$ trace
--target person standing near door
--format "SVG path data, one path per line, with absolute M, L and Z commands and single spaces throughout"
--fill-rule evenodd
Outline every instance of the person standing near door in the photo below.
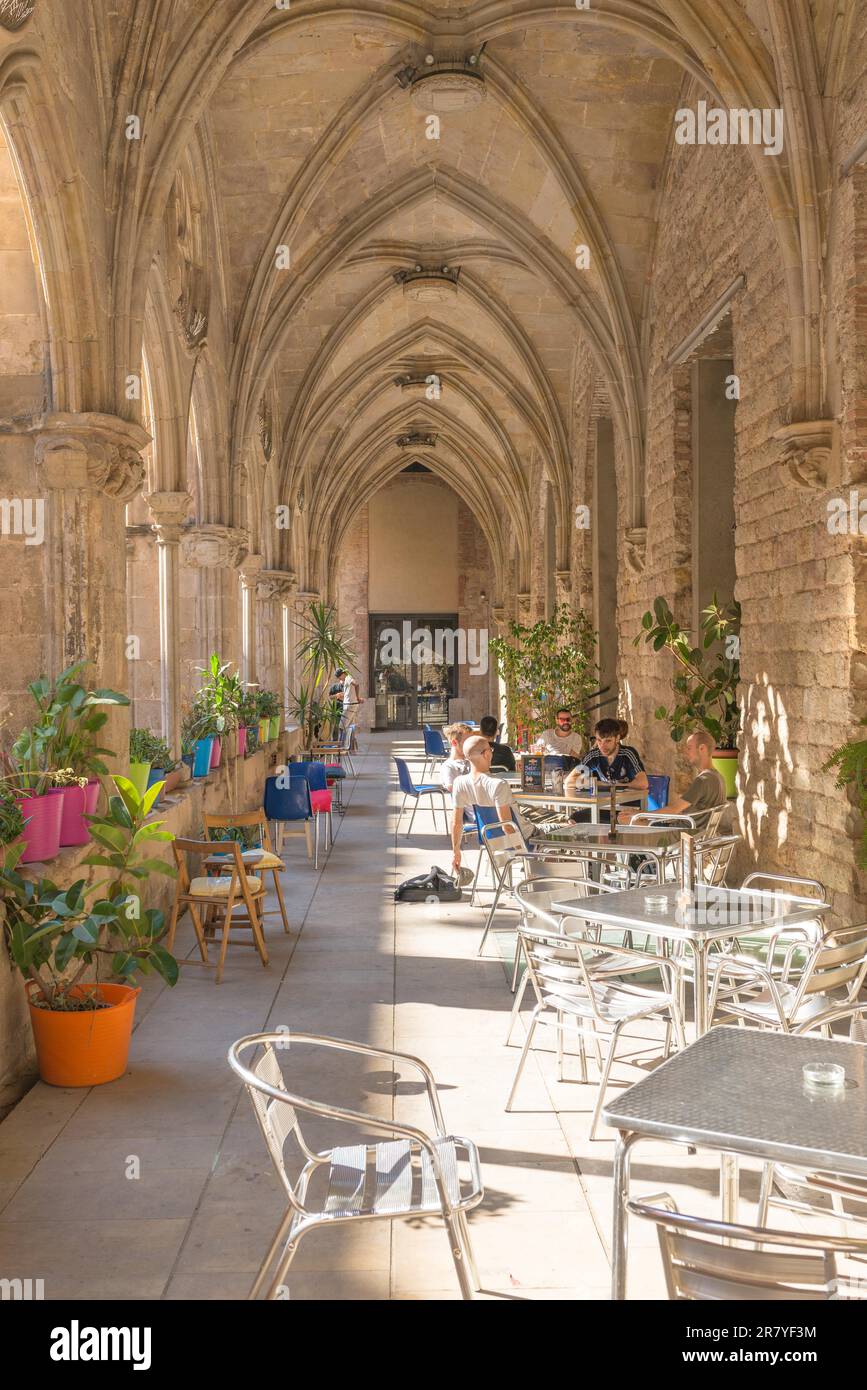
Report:
M 347 729 L 351 723 L 356 722 L 356 713 L 360 700 L 359 688 L 356 680 L 351 673 L 340 667 L 335 673 L 335 679 L 342 679 L 342 728 Z

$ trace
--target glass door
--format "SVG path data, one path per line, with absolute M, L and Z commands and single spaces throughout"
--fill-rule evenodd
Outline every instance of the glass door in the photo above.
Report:
M 426 723 L 442 725 L 448 722 L 449 699 L 457 694 L 456 673 L 454 658 L 457 615 L 402 615 L 370 615 L 369 649 L 371 656 L 370 687 L 375 699 L 375 728 L 380 729 L 415 729 Z

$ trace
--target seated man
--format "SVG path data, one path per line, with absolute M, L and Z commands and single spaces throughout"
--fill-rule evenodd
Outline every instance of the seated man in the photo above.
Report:
M 492 768 L 501 768 L 511 772 L 516 772 L 515 758 L 511 746 L 498 742 L 498 723 L 494 716 L 489 715 L 483 717 L 480 722 L 480 733 L 492 744 Z
M 465 740 L 463 751 L 471 766 L 471 773 L 457 778 L 452 788 L 454 806 L 451 832 L 454 871 L 461 868 L 461 841 L 464 809 L 472 812 L 472 806 L 496 807 L 501 821 L 516 823 L 526 836 L 533 828 L 523 823 L 513 803 L 512 791 L 507 782 L 490 775 L 492 747 L 487 738 L 475 735 Z
M 449 744 L 450 750 L 449 757 L 439 766 L 439 780 L 445 791 L 451 793 L 456 778 L 470 773 L 470 764 L 463 754 L 463 746 L 471 731 L 466 723 L 458 722 L 445 727 L 443 732 Z
M 582 773 L 589 773 L 598 780 L 607 783 L 630 783 L 637 791 L 648 789 L 648 779 L 640 758 L 634 749 L 621 743 L 625 722 L 615 718 L 606 718 L 597 722 L 594 731 L 594 747 L 566 779 L 564 785 L 567 795 L 575 786 Z
M 546 729 L 537 737 L 544 745 L 542 752 L 567 757 L 582 758 L 583 742 L 580 734 L 573 731 L 573 717 L 570 711 L 565 707 L 558 710 L 556 714 L 556 729 Z
M 698 831 L 705 828 L 713 810 L 726 804 L 727 796 L 724 779 L 712 766 L 712 757 L 715 746 L 715 740 L 708 730 L 697 730 L 686 739 L 685 748 L 687 760 L 698 773 L 682 795 L 673 797 L 671 801 L 660 809 L 660 814 L 684 814 L 694 817 Z M 622 813 L 624 820 L 631 817 L 626 813 Z

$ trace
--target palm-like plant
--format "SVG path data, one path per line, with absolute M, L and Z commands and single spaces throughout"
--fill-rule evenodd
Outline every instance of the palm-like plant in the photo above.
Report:
M 355 665 L 356 657 L 349 645 L 350 635 L 349 630 L 339 626 L 334 605 L 310 602 L 304 624 L 306 634 L 296 649 L 306 680 L 291 697 L 289 711 L 302 727 L 305 747 L 311 748 L 315 740 L 317 728 L 332 717 L 331 707 L 324 698 L 329 673 L 339 667 L 347 668 Z

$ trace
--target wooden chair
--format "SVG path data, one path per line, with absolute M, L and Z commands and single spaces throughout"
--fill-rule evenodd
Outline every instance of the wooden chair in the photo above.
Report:
M 235 842 L 227 842 L 227 868 L 231 871 L 218 877 L 190 876 L 187 856 L 205 857 L 213 854 L 213 840 L 200 841 L 177 838 L 171 843 L 178 870 L 175 897 L 166 942 L 167 951 L 172 951 L 177 923 L 184 911 L 189 909 L 203 963 L 208 966 L 207 937 L 215 935 L 218 927 L 222 926 L 219 957 L 216 972 L 216 983 L 222 980 L 231 927 L 246 927 L 252 930 L 252 943 L 259 954 L 263 966 L 268 966 L 268 956 L 262 931 L 261 908 L 265 895 L 265 888 L 261 879 L 247 873 L 241 855 L 240 846 Z
M 285 934 L 290 932 L 279 875 L 284 866 L 283 860 L 273 851 L 268 822 L 263 807 L 246 813 L 222 815 L 203 814 L 206 839 L 223 844 L 220 836 L 211 834 L 212 830 L 239 828 L 255 828 L 262 854 L 249 864 L 249 871 L 258 876 L 271 871 Z M 261 916 L 275 915 L 276 909 L 262 909 Z

